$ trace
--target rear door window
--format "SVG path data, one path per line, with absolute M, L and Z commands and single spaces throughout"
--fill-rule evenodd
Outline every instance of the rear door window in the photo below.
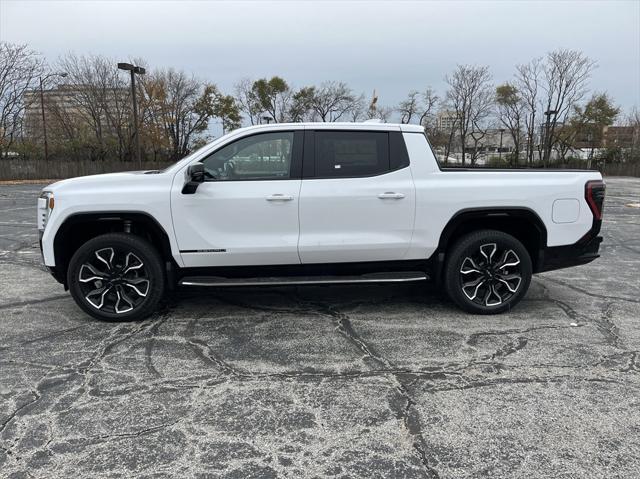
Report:
M 315 177 L 322 178 L 357 177 L 374 176 L 390 171 L 389 148 L 388 132 L 373 132 L 359 131 L 355 132 L 339 131 L 315 131 L 315 158 L 316 166 Z

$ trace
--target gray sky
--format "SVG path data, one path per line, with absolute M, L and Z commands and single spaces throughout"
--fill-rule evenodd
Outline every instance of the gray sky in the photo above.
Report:
M 223 91 L 231 92 L 233 84 L 240 78 L 279 75 L 297 87 L 329 80 L 344 80 L 355 90 L 369 96 L 374 88 L 379 92 L 381 105 L 394 105 L 410 90 L 432 86 L 441 94 L 445 88 L 443 77 L 459 63 L 490 65 L 496 83 L 511 79 L 515 65 L 558 48 L 579 49 L 599 63 L 590 84 L 593 91 L 608 91 L 625 112 L 635 105 L 640 106 L 640 0 L 618 1 L 423 1 L 333 1 L 317 2 L 291 1 L 231 2 L 209 1 L 60 1 L 0 0 L 0 40 L 29 44 L 52 61 L 67 51 L 102 54 L 121 60 L 136 57 L 144 57 L 151 67 L 176 67 L 216 83 Z

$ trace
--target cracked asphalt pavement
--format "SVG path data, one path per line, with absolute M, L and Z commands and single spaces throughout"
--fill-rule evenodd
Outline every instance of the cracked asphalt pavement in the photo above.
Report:
M 640 209 L 629 205 L 640 199 L 640 179 L 608 178 L 601 258 L 592 264 L 536 276 L 526 297 L 513 312 L 497 316 L 466 316 L 425 284 L 182 290 L 149 320 L 131 323 L 104 323 L 85 316 L 42 266 L 35 228 L 35 204 L 39 186 L 0 186 L 0 477 L 345 477 L 388 478 L 519 477 L 640 478 Z

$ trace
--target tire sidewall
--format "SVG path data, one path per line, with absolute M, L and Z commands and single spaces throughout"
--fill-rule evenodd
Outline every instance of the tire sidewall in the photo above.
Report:
M 504 232 L 492 230 L 481 230 L 467 235 L 460 239 L 453 247 L 448 256 L 445 272 L 445 284 L 448 295 L 459 307 L 468 312 L 478 314 L 494 314 L 503 312 L 511 309 L 519 302 L 526 293 L 530 284 L 532 273 L 532 264 L 530 256 L 524 245 L 514 237 Z M 498 250 L 513 249 L 520 259 L 520 273 L 522 281 L 517 292 L 502 304 L 498 306 L 486 306 L 475 303 L 467 298 L 462 291 L 459 272 L 464 258 L 478 251 L 481 245 L 487 243 L 496 243 Z
M 139 237 L 128 234 L 113 233 L 99 236 L 88 241 L 75 252 L 69 264 L 67 275 L 67 280 L 70 292 L 75 301 L 83 311 L 95 318 L 106 321 L 129 321 L 144 318 L 153 312 L 162 296 L 164 289 L 164 273 L 160 257 L 155 248 L 147 241 Z M 87 302 L 80 288 L 78 277 L 81 265 L 88 260 L 95 251 L 107 247 L 115 247 L 131 251 L 143 261 L 150 281 L 149 290 L 142 303 L 132 311 L 120 314 L 106 312 L 96 309 Z

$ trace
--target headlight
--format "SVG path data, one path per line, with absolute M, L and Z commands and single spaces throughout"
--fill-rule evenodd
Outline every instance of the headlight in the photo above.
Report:
M 37 221 L 38 229 L 42 231 L 45 229 L 47 222 L 52 211 L 54 207 L 54 196 L 52 192 L 46 191 L 42 191 L 38 199 L 37 210 Z

